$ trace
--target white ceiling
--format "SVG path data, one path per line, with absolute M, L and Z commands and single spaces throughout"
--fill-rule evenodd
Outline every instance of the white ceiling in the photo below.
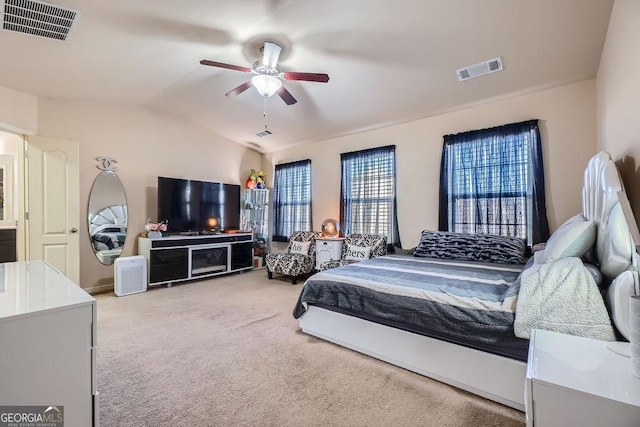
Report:
M 596 75 L 613 0 L 234 0 L 135 0 L 54 0 L 53 4 L 81 11 L 76 29 L 67 43 L 0 30 L 0 86 L 42 97 L 69 99 L 110 101 L 143 105 L 198 122 L 219 134 L 243 144 L 257 144 L 261 152 L 275 151 L 290 145 L 324 139 L 429 116 L 493 98 L 592 78 Z M 285 86 L 299 101 L 289 107 L 276 96 L 267 99 L 268 126 L 275 134 L 260 139 L 254 135 L 264 127 L 262 98 L 253 88 L 232 99 L 223 95 L 249 78 L 245 73 L 199 65 L 201 58 L 249 67 L 259 56 L 255 46 L 266 39 L 284 43 L 279 70 L 326 73 L 331 77 L 328 83 L 285 81 Z M 499 56 L 503 59 L 504 71 L 459 83 L 454 70 Z

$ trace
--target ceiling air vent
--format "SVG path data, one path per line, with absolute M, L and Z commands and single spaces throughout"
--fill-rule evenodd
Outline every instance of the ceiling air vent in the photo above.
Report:
M 0 0 L 2 8 L 0 12 L 2 16 L 2 29 L 8 31 L 13 31 L 57 40 L 66 41 L 74 28 L 80 12 L 60 7 L 46 2 L 30 0 Z
M 272 134 L 272 132 L 270 130 L 266 129 L 264 130 L 257 133 L 256 132 L 256 136 L 260 137 L 264 137 Z
M 503 69 L 501 56 L 497 58 L 493 59 L 476 64 L 460 69 L 456 71 L 459 81 L 462 81 L 477 77 L 499 71 Z

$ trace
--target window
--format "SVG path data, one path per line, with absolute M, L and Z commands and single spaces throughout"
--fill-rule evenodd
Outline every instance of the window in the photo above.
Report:
M 445 136 L 442 160 L 440 198 L 440 229 L 446 231 L 500 235 L 523 238 L 530 244 L 546 241 L 549 235 L 544 196 L 544 179 L 540 136 L 536 120 L 508 125 L 495 128 Z
M 273 195 L 274 211 L 274 228 L 272 241 L 289 241 L 291 235 L 297 231 L 311 231 L 312 218 L 311 209 L 311 160 L 306 160 L 276 165 L 275 170 Z
M 341 203 L 341 222 L 344 234 L 357 233 L 386 235 L 389 244 L 399 244 L 396 210 L 395 175 L 395 146 L 388 146 L 373 149 L 341 154 L 342 168 Z

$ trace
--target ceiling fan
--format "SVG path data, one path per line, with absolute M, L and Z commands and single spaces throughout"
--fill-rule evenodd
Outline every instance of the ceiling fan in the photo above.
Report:
M 277 93 L 284 102 L 288 105 L 296 104 L 297 100 L 293 96 L 283 85 L 283 80 L 291 80 L 320 82 L 325 83 L 329 81 L 329 77 L 327 74 L 315 73 L 293 72 L 280 72 L 277 68 L 277 64 L 281 50 L 281 46 L 268 41 L 264 43 L 262 60 L 255 61 L 252 68 L 239 66 L 207 60 L 201 60 L 200 64 L 239 71 L 255 75 L 251 79 L 225 94 L 227 96 L 235 96 L 240 94 L 252 86 L 262 95 L 266 98 L 271 96 Z

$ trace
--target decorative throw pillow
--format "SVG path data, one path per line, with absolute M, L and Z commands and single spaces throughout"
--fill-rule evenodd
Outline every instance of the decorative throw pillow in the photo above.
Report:
M 371 251 L 371 247 L 364 247 L 348 244 L 347 245 L 347 249 L 346 251 L 345 260 L 354 261 L 361 261 L 370 258 Z
M 545 262 L 548 262 L 567 257 L 579 257 L 586 253 L 593 245 L 596 239 L 596 225 L 594 221 L 587 220 L 580 214 L 571 218 L 558 228 L 549 239 L 545 247 L 544 254 Z
M 311 244 L 312 243 L 310 241 L 304 242 L 293 241 L 295 242 L 291 242 L 290 251 L 288 251 L 292 254 L 295 254 L 308 255 Z
M 448 259 L 477 261 L 512 264 L 524 264 L 526 260 L 524 254 L 526 246 L 524 240 L 519 238 L 484 234 L 474 234 L 432 231 L 424 230 L 420 242 L 414 253 L 415 257 L 428 257 Z

